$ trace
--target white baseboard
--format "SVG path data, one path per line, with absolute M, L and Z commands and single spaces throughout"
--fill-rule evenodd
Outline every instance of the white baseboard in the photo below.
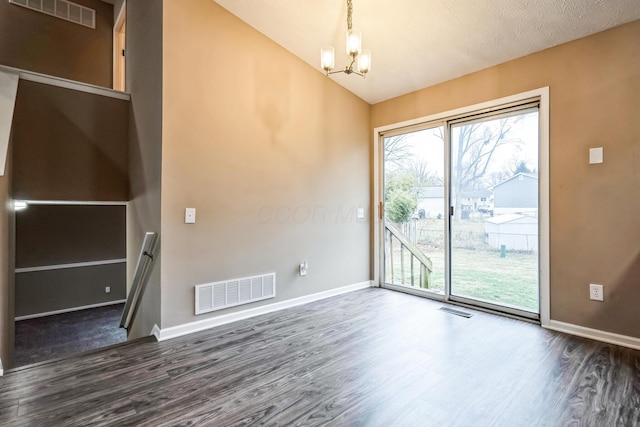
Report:
M 162 341 L 174 338 L 245 319 L 293 307 L 350 292 L 371 287 L 374 284 L 370 281 L 359 283 L 321 292 L 253 308 L 241 311 L 209 318 L 202 320 L 162 329 L 155 324 L 150 335 L 154 335 L 158 341 Z
M 565 333 L 595 340 L 608 343 L 630 348 L 640 350 L 640 339 L 632 337 L 594 329 L 553 320 L 550 320 L 548 325 L 542 325 L 547 329 Z
M 77 311 L 94 308 L 97 308 L 111 305 L 120 304 L 126 303 L 126 300 L 116 300 L 114 301 L 110 301 L 108 302 L 70 308 L 47 312 L 39 313 L 28 315 L 15 317 L 14 321 L 18 321 L 31 319 L 44 317 L 52 315 L 67 313 Z

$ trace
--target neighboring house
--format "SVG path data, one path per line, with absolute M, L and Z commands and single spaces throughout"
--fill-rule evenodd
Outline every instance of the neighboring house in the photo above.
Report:
M 422 187 L 417 189 L 417 212 L 419 218 L 442 218 L 445 211 L 444 186 L 436 187 Z M 460 196 L 460 207 L 463 219 L 468 218 L 471 212 L 487 213 L 491 211 L 493 194 L 488 190 L 472 190 L 462 192 Z
M 459 194 L 460 200 L 461 218 L 463 219 L 468 218 L 471 212 L 479 212 L 484 213 L 490 211 L 490 202 L 492 195 L 491 190 L 479 189 L 463 191 Z
M 438 186 L 436 187 L 421 187 L 418 189 L 417 198 L 418 205 L 417 207 L 418 213 L 421 218 L 442 218 L 444 214 L 445 209 L 444 190 L 444 186 Z
M 496 185 L 493 189 L 494 215 L 500 215 L 516 213 L 533 215 L 537 217 L 538 205 L 538 176 L 532 174 L 518 173 L 512 177 Z
M 484 226 L 487 242 L 492 248 L 499 249 L 504 245 L 506 250 L 519 251 L 532 251 L 537 252 L 538 248 L 538 217 L 519 214 L 505 214 L 485 220 Z

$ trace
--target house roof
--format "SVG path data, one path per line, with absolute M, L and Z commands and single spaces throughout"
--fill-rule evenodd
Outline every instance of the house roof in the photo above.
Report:
M 517 221 L 525 219 L 532 219 L 537 221 L 537 218 L 532 216 L 520 214 L 504 214 L 506 215 L 501 215 L 494 217 L 486 219 L 485 222 L 499 225 L 500 224 Z
M 495 188 L 500 186 L 520 176 L 522 176 L 538 180 L 538 176 L 535 174 L 521 173 L 519 173 L 499 183 L 492 187 L 492 190 L 495 190 Z
M 417 195 L 418 199 L 426 199 L 437 198 L 439 199 L 444 198 L 444 187 L 440 186 L 435 187 L 419 187 Z

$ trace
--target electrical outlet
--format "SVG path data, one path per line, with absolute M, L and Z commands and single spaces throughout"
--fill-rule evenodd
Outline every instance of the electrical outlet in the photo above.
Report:
M 111 290 L 109 286 L 105 287 L 105 293 L 110 293 Z
M 602 301 L 604 300 L 603 289 L 603 285 L 597 284 L 590 284 L 590 298 L 591 300 Z

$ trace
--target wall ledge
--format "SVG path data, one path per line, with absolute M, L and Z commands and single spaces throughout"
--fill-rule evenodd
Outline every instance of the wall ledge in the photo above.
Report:
M 569 334 L 625 347 L 640 350 L 640 338 L 637 338 L 608 332 L 589 328 L 573 324 L 571 324 L 554 320 L 550 320 L 548 325 L 543 325 L 544 328 L 555 331 Z
M 150 334 L 154 336 L 159 342 L 212 328 L 234 322 L 269 313 L 294 307 L 327 298 L 362 289 L 368 288 L 373 286 L 372 281 L 366 281 L 355 284 L 291 299 L 241 311 L 227 314 L 189 323 L 162 329 L 155 324 Z
M 0 71 L 10 72 L 19 74 L 20 79 L 62 88 L 113 98 L 128 101 L 132 100 L 130 94 L 108 88 L 58 77 L 48 75 L 11 67 L 0 64 Z

